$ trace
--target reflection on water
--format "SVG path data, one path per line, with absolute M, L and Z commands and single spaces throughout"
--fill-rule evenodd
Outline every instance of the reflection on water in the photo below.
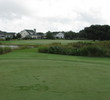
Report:
M 20 46 L 14 45 L 0 45 L 0 47 L 7 47 L 14 48 L 18 48 Z

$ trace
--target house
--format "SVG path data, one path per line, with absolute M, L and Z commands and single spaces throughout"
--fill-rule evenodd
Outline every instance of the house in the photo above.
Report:
M 0 40 L 5 40 L 5 33 L 3 32 L 4 33 L 0 32 Z
M 62 32 L 58 33 L 53 37 L 57 38 L 62 39 L 64 38 L 64 33 L 60 33 Z
M 19 33 L 20 34 L 21 34 L 22 39 L 25 38 L 37 38 L 36 33 L 36 29 L 32 30 L 24 30 Z
M 12 33 L 7 33 L 5 34 L 5 38 L 8 38 L 13 39 L 15 35 L 15 33 L 11 32 Z
M 0 32 L 0 39 L 2 40 L 6 40 L 8 38 L 9 39 L 13 39 L 15 35 L 15 33 L 10 33 L 4 32 Z
M 19 35 L 20 33 L 23 40 L 23 38 L 32 39 L 42 39 L 44 36 L 44 34 L 40 32 L 38 32 L 37 34 L 36 29 L 32 30 L 24 30 L 19 33 Z
M 44 34 L 40 32 L 38 32 L 37 35 L 37 39 L 43 39 L 44 38 Z

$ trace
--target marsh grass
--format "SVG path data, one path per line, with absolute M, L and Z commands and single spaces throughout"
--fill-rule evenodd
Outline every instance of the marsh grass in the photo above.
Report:
M 0 47 L 0 54 L 4 54 L 12 51 L 12 48 L 8 47 Z
M 101 57 L 110 56 L 110 49 L 108 45 L 110 45 L 110 42 L 95 42 L 97 43 L 93 42 L 79 42 L 75 43 L 71 43 L 64 45 L 63 45 L 60 43 L 54 43 L 47 45 L 41 46 L 38 50 L 39 52 L 46 53 L 61 54 L 66 55 L 81 56 L 90 56 L 97 57 L 95 56 Z

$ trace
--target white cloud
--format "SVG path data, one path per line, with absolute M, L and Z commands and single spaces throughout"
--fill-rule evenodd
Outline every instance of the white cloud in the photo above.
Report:
M 14 31 L 18 32 L 22 30 L 23 29 L 31 29 L 36 28 L 38 32 L 39 31 L 49 31 L 47 30 L 54 31 L 59 31 L 57 30 L 66 31 L 72 30 L 74 31 L 78 31 L 83 28 L 89 25 L 94 24 L 110 24 L 110 17 L 109 8 L 110 10 L 109 2 L 110 4 L 109 0 L 0 0 L 0 29 L 3 30 L 10 31 Z

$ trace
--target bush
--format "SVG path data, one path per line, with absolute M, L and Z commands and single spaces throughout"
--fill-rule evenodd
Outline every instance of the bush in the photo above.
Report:
M 98 56 L 96 57 L 101 56 L 105 56 L 106 54 L 106 50 L 100 47 L 96 46 L 86 46 L 80 49 L 80 55 L 83 56 Z
M 0 47 L 0 54 L 3 54 L 3 50 L 4 52 L 3 48 Z
M 67 45 L 62 45 L 58 43 L 58 44 L 56 43 L 49 45 L 41 47 L 37 50 L 40 52 L 45 53 L 60 54 L 67 55 L 82 56 L 91 56 L 96 57 L 100 56 L 98 57 L 105 56 L 110 56 L 110 49 L 106 47 L 106 49 L 104 43 L 102 46 L 100 42 L 100 46 L 99 43 L 83 43 L 79 42 L 77 43 L 71 43 Z M 109 44 L 108 42 L 107 45 Z
M 69 46 L 76 48 L 81 48 L 85 46 L 90 46 L 94 44 L 91 42 L 77 42 L 75 43 L 68 43 L 68 47 Z
M 50 53 L 48 52 L 49 50 L 48 51 L 49 47 L 47 46 L 43 46 L 38 48 L 38 52 L 45 53 Z
M 104 48 L 110 49 L 110 41 L 99 41 L 94 44 Z
M 50 46 L 48 50 L 49 53 L 60 54 L 62 54 L 62 47 L 58 46 Z
M 39 52 L 44 53 L 48 53 L 57 54 L 70 55 L 77 55 L 77 49 L 72 48 L 68 48 L 65 46 L 59 45 L 61 46 L 50 46 L 40 47 L 38 50 Z
M 0 47 L 0 54 L 4 54 L 12 51 L 12 49 L 8 47 Z
M 4 53 L 7 53 L 12 51 L 13 50 L 9 47 L 5 47 L 4 49 Z

